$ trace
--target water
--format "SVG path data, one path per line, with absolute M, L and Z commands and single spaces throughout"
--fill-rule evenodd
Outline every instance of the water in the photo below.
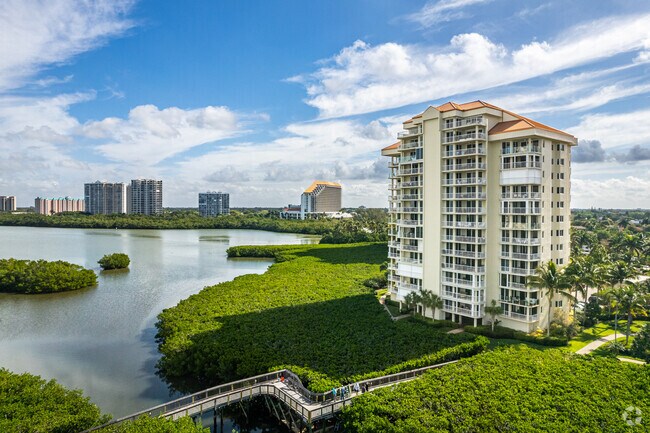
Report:
M 82 389 L 104 411 L 119 417 L 168 401 L 172 396 L 167 387 L 155 374 L 155 364 L 159 357 L 154 339 L 156 318 L 163 308 L 170 307 L 206 286 L 229 280 L 244 274 L 265 272 L 271 260 L 228 260 L 225 252 L 228 247 L 236 245 L 313 243 L 317 240 L 310 236 L 246 230 L 116 230 L 0 227 L 0 258 L 64 260 L 93 269 L 98 273 L 98 287 L 72 292 L 41 295 L 22 295 L 0 294 L 0 366 L 15 372 L 28 372 L 48 379 L 53 378 L 66 387 Z M 129 271 L 101 272 L 97 262 L 103 255 L 116 252 L 127 253 L 132 260 Z

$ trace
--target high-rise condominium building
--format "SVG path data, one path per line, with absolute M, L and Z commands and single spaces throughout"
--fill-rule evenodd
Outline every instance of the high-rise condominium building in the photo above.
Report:
M 464 104 L 448 103 L 428 109 L 404 123 L 404 132 L 398 134 L 398 142 L 382 150 L 382 154 L 390 157 L 390 197 L 389 286 L 393 297 L 401 301 L 408 294 L 423 289 L 432 291 L 443 299 L 443 308 L 436 310 L 436 319 L 448 319 L 467 324 L 481 324 L 485 319 L 484 307 L 494 300 L 503 307 L 504 314 L 498 318 L 507 327 L 527 331 L 545 326 L 549 308 L 567 307 L 566 300 L 556 297 L 549 306 L 543 292 L 527 287 L 527 279 L 540 264 L 552 260 L 560 266 L 568 264 L 569 255 L 571 146 L 576 145 L 576 138 L 566 133 L 484 102 L 477 101 Z
M 14 196 L 0 196 L 0 211 L 15 211 L 16 209 L 16 197 Z
M 66 212 L 84 212 L 85 210 L 84 199 L 74 199 L 67 197 L 64 198 L 48 199 L 37 197 L 35 200 L 35 209 L 37 213 L 45 215 L 51 215 Z
M 198 206 L 200 215 L 205 217 L 221 215 L 230 213 L 229 202 L 229 194 L 220 192 L 208 192 L 204 193 L 199 193 Z
M 314 181 L 303 193 L 301 197 L 301 220 L 312 214 L 335 213 L 341 211 L 341 196 L 342 188 L 339 183 L 323 181 Z
M 126 187 L 124 183 L 110 183 L 97 181 L 93 183 L 87 183 L 84 185 L 85 207 L 87 213 L 94 214 L 125 214 L 127 209 L 126 198 Z
M 127 202 L 128 204 L 127 213 L 150 215 L 162 215 L 163 187 L 162 180 L 144 179 L 131 180 L 131 184 L 127 189 Z

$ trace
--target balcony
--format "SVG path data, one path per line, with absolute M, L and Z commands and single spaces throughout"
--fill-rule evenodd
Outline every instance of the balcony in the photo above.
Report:
M 462 265 L 456 264 L 446 263 L 442 262 L 441 267 L 444 269 L 451 269 L 459 271 L 477 273 L 485 273 L 485 267 L 483 266 L 472 266 Z
M 401 139 L 421 134 L 419 128 L 412 128 L 414 129 L 409 129 L 405 131 L 399 132 L 398 133 L 396 138 Z
M 422 287 L 414 284 L 406 283 L 399 283 L 398 286 L 401 289 L 413 291 L 419 291 L 421 288 Z
M 421 259 L 407 258 L 403 258 L 398 261 L 401 263 L 403 263 L 413 265 L 422 265 L 422 261 Z
M 527 146 L 525 147 L 520 147 L 516 148 L 508 147 L 504 149 L 502 149 L 501 154 L 503 155 L 526 154 L 531 153 L 540 154 L 542 149 L 538 146 Z
M 405 251 L 412 251 L 416 252 L 420 250 L 421 249 L 420 246 L 416 245 L 413 245 L 405 244 L 401 246 L 401 249 Z
M 415 180 L 417 181 L 400 182 L 402 183 L 398 186 L 401 188 L 414 187 L 421 187 L 423 186 L 423 182 L 421 180 Z
M 396 236 L 400 238 L 411 239 L 420 239 L 423 237 L 420 235 L 415 234 L 417 233 L 412 233 L 404 234 L 406 233 L 399 234 L 399 232 Z
M 418 162 L 422 162 L 423 160 L 424 159 L 420 156 L 405 156 L 407 157 L 403 157 L 399 158 L 399 163 L 402 164 Z
M 400 242 L 394 241 L 389 241 L 388 244 L 389 247 L 398 248 L 400 248 L 401 244 Z
M 502 199 L 540 199 L 541 197 L 541 193 L 539 192 L 515 192 L 511 193 L 503 193 L 501 196 Z
M 475 304 L 484 302 L 484 298 L 481 296 L 475 296 L 464 294 L 457 293 L 450 291 L 446 290 L 442 292 L 442 297 L 458 300 L 464 301 L 464 303 L 473 303 Z
M 421 207 L 403 207 L 402 210 L 402 212 L 409 213 L 419 213 L 423 212 L 423 208 Z
M 486 193 L 482 192 L 481 193 L 473 192 L 469 192 L 467 193 L 456 193 L 455 195 L 452 193 L 447 194 L 447 198 L 468 199 L 485 199 L 486 197 Z
M 517 305 L 528 306 L 534 306 L 539 305 L 539 299 L 535 298 L 525 298 L 525 299 L 513 297 L 501 297 L 500 302 L 508 303 Z
M 403 200 L 419 200 L 423 199 L 423 195 L 419 194 L 403 194 L 400 198 Z
M 400 150 L 405 150 L 417 148 L 422 147 L 422 141 L 420 140 L 414 140 L 407 142 L 403 142 L 400 146 Z
M 482 316 L 478 313 L 473 311 L 473 310 L 461 307 L 457 307 L 446 305 L 444 305 L 442 309 L 446 312 L 454 313 L 466 316 L 472 317 L 476 317 L 477 318 Z
M 473 283 L 471 280 L 456 279 L 447 277 L 443 277 L 442 280 L 444 283 L 451 284 L 458 286 L 474 289 L 483 289 L 486 287 L 484 282 Z
M 466 149 L 461 149 L 443 152 L 443 157 L 449 157 L 469 155 L 485 155 L 485 148 L 481 146 L 477 147 L 473 147 Z
M 398 220 L 397 223 L 398 225 L 411 226 L 415 226 L 422 225 L 422 222 L 417 220 Z
M 511 312 L 505 312 L 502 316 L 502 317 L 506 317 L 521 321 L 532 322 L 538 321 L 538 314 L 533 314 L 529 315 Z
M 460 236 L 456 236 L 456 237 L 452 239 L 456 242 L 465 243 L 470 243 L 485 244 L 487 238 L 483 237 L 476 237 Z
M 500 255 L 501 258 L 511 258 L 516 260 L 520 260 L 535 261 L 540 260 L 541 256 L 542 255 L 538 253 L 534 254 L 530 253 L 529 254 L 523 253 L 518 253 L 512 252 L 502 251 Z
M 530 288 L 525 285 L 527 284 L 518 283 L 510 281 L 505 287 L 503 284 L 500 284 L 500 287 L 515 289 L 522 290 L 531 290 Z
M 398 171 L 397 175 L 400 176 L 417 174 L 421 174 L 424 172 L 423 171 L 422 167 L 415 167 L 417 168 L 406 169 L 402 169 Z
M 520 268 L 516 267 L 511 267 L 509 272 L 514 274 L 521 275 L 526 275 L 526 276 L 535 274 L 535 269 Z
M 464 221 L 456 222 L 451 222 L 445 221 L 442 223 L 443 227 L 452 228 L 478 228 L 482 229 L 486 228 L 486 223 L 482 222 L 462 222 Z
M 472 177 L 468 178 L 446 179 L 442 180 L 443 185 L 459 185 L 478 184 L 482 185 L 486 183 L 486 178 L 478 177 Z
M 399 259 L 400 257 L 400 255 L 396 253 L 393 253 L 389 252 L 388 255 L 389 258 L 394 259 Z
M 526 230 L 539 230 L 541 229 L 541 225 L 537 223 L 502 223 L 502 228 L 505 229 Z
M 457 135 L 447 137 L 443 137 L 443 143 L 449 143 L 460 142 L 470 140 L 483 140 L 487 137 L 485 133 L 480 132 L 480 133 L 457 134 Z
M 485 258 L 485 253 L 483 252 L 472 251 L 462 250 L 446 249 L 442 249 L 442 255 L 448 255 L 460 257 L 471 258 L 476 258 L 481 259 Z
M 502 237 L 501 242 L 504 243 L 509 243 L 523 245 L 539 245 L 540 243 L 540 239 L 538 238 L 510 238 Z
M 541 162 L 529 161 L 525 162 L 503 163 L 501 165 L 501 169 L 505 169 L 503 170 L 509 169 L 528 168 L 532 168 L 541 169 Z

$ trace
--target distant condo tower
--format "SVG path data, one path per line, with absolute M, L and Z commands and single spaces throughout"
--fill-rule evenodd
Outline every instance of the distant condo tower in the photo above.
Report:
M 208 192 L 204 193 L 199 193 L 198 206 L 200 215 L 204 217 L 211 217 L 220 215 L 229 214 L 230 210 L 229 205 L 229 194 L 220 192 Z
M 310 214 L 336 213 L 340 211 L 342 206 L 341 194 L 342 188 L 339 183 L 323 181 L 314 181 L 303 193 L 301 197 L 301 220 Z
M 5 211 L 9 212 L 17 210 L 16 209 L 16 197 L 14 196 L 0 196 L 0 211 Z
M 97 181 L 93 183 L 87 183 L 84 185 L 85 207 L 87 213 L 94 214 L 125 214 L 127 210 L 126 191 L 126 187 L 124 183 L 111 183 Z
M 131 180 L 131 184 L 127 189 L 127 213 L 133 214 L 154 215 L 162 215 L 163 189 L 162 180 L 144 179 Z
M 470 325 L 481 325 L 486 318 L 485 307 L 495 300 L 505 311 L 498 318 L 504 326 L 528 332 L 543 326 L 549 308 L 567 309 L 568 303 L 557 297 L 549 303 L 543 291 L 527 287 L 527 279 L 543 263 L 552 260 L 559 266 L 568 265 L 570 250 L 570 174 L 571 148 L 578 142 L 574 136 L 482 101 L 461 104 L 449 103 L 430 108 L 403 123 L 405 131 L 398 134 L 398 142 L 383 149 L 381 154 L 390 157 L 389 242 L 389 288 L 393 299 L 402 302 L 409 293 L 417 293 L 422 289 L 431 291 L 442 298 L 443 306 L 435 311 L 435 319 L 447 319 Z
M 84 212 L 85 208 L 83 199 L 73 199 L 68 197 L 52 199 L 45 199 L 39 197 L 35 199 L 35 208 L 37 213 L 45 215 L 52 215 L 64 212 Z

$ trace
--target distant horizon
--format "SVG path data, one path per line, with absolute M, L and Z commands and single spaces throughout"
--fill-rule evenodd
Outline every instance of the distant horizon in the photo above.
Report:
M 344 206 L 388 207 L 388 163 L 379 150 L 395 142 L 403 122 L 432 105 L 483 100 L 577 136 L 580 144 L 573 150 L 571 203 L 577 208 L 605 208 L 650 207 L 650 111 L 650 3 L 627 0 L 614 2 L 530 0 L 524 3 L 507 0 L 368 0 L 309 2 L 296 0 L 256 2 L 244 11 L 237 2 L 155 2 L 151 0 L 95 0 L 83 4 L 70 0 L 8 0 L 1 12 L 2 61 L 0 75 L 0 195 L 15 195 L 21 208 L 38 196 L 78 196 L 86 179 L 153 178 L 165 181 L 165 206 L 190 206 L 194 191 L 222 190 L 233 195 L 233 206 L 292 204 L 315 178 L 342 183 Z

